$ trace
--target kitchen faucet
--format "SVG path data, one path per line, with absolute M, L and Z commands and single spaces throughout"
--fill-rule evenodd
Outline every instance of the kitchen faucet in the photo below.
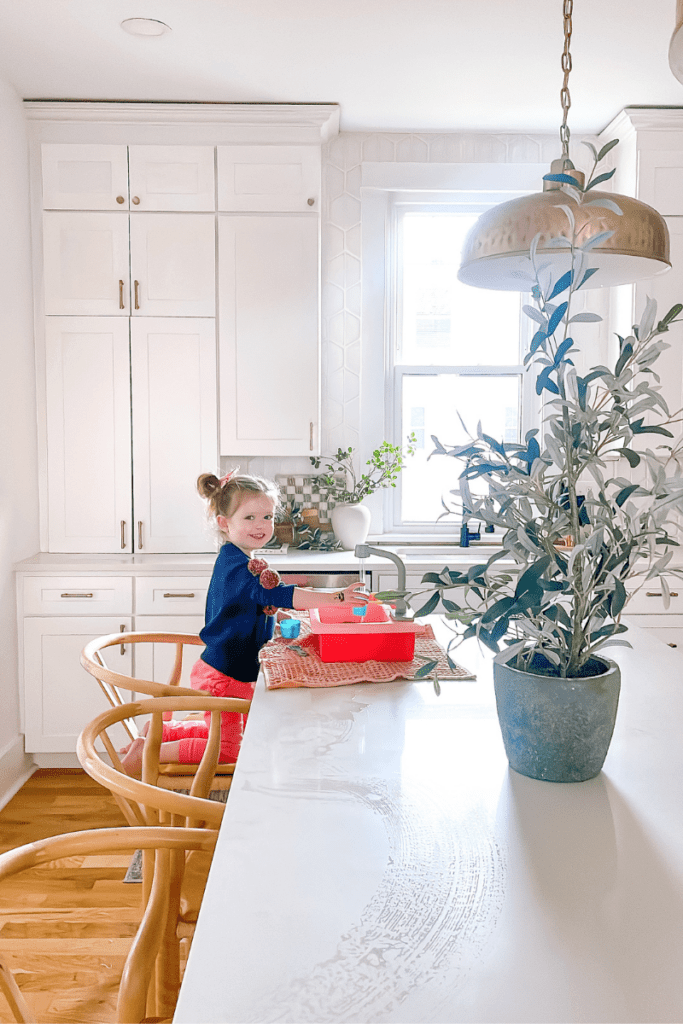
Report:
M 367 559 L 371 553 L 388 559 L 396 564 L 398 572 L 398 579 L 397 590 L 406 591 L 406 571 L 404 563 L 398 555 L 388 549 L 375 547 L 365 544 L 358 544 L 355 548 L 355 556 L 359 559 Z M 394 606 L 393 619 L 405 619 L 410 617 L 409 612 L 413 612 L 405 598 L 398 598 L 393 601 Z

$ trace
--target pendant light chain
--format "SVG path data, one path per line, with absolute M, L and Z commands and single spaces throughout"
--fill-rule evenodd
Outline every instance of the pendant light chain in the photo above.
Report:
M 564 49 L 562 55 L 561 64 L 564 75 L 563 84 L 560 94 L 563 113 L 563 120 L 560 130 L 560 139 L 562 146 L 562 159 L 569 162 L 569 149 L 570 131 L 567 124 L 568 113 L 571 105 L 571 100 L 568 85 L 569 75 L 572 69 L 572 60 L 570 48 L 572 29 L 573 0 L 563 0 L 564 34 Z

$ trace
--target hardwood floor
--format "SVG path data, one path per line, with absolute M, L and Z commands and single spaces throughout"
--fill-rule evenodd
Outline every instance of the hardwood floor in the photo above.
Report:
M 0 954 L 14 972 L 17 981 L 40 1024 L 79 1024 L 107 1024 L 115 1020 L 115 1006 L 121 970 L 139 919 L 140 886 L 122 882 L 130 857 L 122 856 L 73 858 L 23 873 L 0 884 Z M 0 814 L 0 848 L 1 852 L 46 836 L 92 828 L 124 826 L 126 822 L 109 792 L 79 770 L 56 771 L 49 769 L 37 771 Z M 13 1022 L 7 1003 L 0 994 L 0 1023 Z

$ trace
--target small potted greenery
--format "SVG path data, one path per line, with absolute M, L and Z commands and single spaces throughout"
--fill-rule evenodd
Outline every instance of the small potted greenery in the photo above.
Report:
M 455 633 L 448 652 L 463 639 L 474 637 L 494 652 L 494 681 L 499 718 L 510 765 L 522 774 L 551 781 L 584 781 L 600 772 L 612 736 L 620 687 L 619 667 L 602 653 L 611 645 L 628 645 L 621 617 L 630 593 L 638 584 L 658 577 L 666 605 L 669 592 L 664 574 L 683 575 L 669 565 L 677 543 L 670 531 L 675 513 L 683 510 L 683 482 L 675 445 L 660 443 L 673 437 L 670 427 L 681 418 L 667 408 L 654 367 L 666 344 L 662 339 L 683 309 L 678 304 L 658 320 L 655 302 L 649 299 L 639 323 L 620 342 L 614 366 L 599 365 L 580 376 L 572 359 L 577 350 L 572 336 L 578 323 L 601 319 L 593 313 L 572 314 L 572 299 L 594 271 L 586 267 L 592 239 L 576 240 L 571 204 L 603 202 L 587 195 L 597 181 L 593 175 L 584 188 L 568 172 L 548 177 L 561 183 L 568 200 L 566 246 L 571 253 L 570 269 L 558 278 L 537 260 L 534 243 L 529 254 L 530 284 L 534 305 L 524 307 L 537 328 L 525 361 L 545 402 L 542 429 L 529 431 L 521 444 L 502 443 L 480 429 L 463 445 L 447 445 L 434 438 L 435 454 L 463 462 L 459 493 L 463 506 L 479 519 L 502 531 L 502 549 L 465 572 L 449 569 L 423 576 L 431 594 L 416 616 L 442 610 Z M 484 494 L 469 488 L 474 480 L 485 483 Z M 658 451 L 645 445 L 650 438 L 660 442 Z M 635 471 L 634 481 L 625 475 L 626 463 Z
M 406 448 L 383 441 L 372 453 L 371 457 L 366 463 L 368 470 L 357 475 L 354 463 L 354 450 L 351 446 L 346 449 L 339 448 L 335 456 L 323 457 L 309 457 L 313 466 L 318 470 L 325 458 L 325 473 L 320 475 L 319 486 L 334 503 L 331 513 L 333 531 L 343 548 L 353 550 L 357 544 L 363 543 L 368 535 L 371 518 L 370 510 L 361 502 L 381 488 L 395 487 L 398 476 L 405 464 L 406 456 L 414 455 L 416 438 L 412 432 L 408 437 Z

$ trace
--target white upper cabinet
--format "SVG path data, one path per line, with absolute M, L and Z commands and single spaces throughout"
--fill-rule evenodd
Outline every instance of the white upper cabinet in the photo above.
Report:
M 119 552 L 132 550 L 129 332 L 128 319 L 101 317 L 48 317 L 45 331 L 48 515 L 49 550 L 69 552 Z
M 320 207 L 321 173 L 321 152 L 319 146 L 243 145 L 218 146 L 218 211 L 259 212 L 289 212 L 318 211 Z
M 196 491 L 196 481 L 201 472 L 213 471 L 217 464 L 216 355 L 215 324 L 213 320 L 172 318 L 142 318 L 131 321 L 133 461 L 135 531 L 134 546 L 138 552 L 199 552 L 213 550 L 213 542 L 205 516 L 203 503 Z
M 213 214 L 129 214 L 48 211 L 43 214 L 45 313 L 51 315 L 215 316 L 215 223 Z
M 313 215 L 226 215 L 219 217 L 220 397 L 220 433 L 221 455 L 311 455 L 319 452 L 319 219 Z
M 638 160 L 638 197 L 653 207 L 664 216 L 683 216 L 683 156 L 680 149 L 674 151 L 646 149 L 640 152 Z
M 214 146 L 156 146 L 42 143 L 43 208 L 58 210 L 119 210 L 208 212 L 215 210 Z
M 672 269 L 651 279 L 638 282 L 634 287 L 634 323 L 639 323 L 649 296 L 657 301 L 657 319 L 661 319 L 676 303 L 683 301 L 683 217 L 666 217 L 670 240 L 670 257 Z M 683 325 L 674 322 L 662 339 L 667 346 L 652 368 L 660 378 L 661 392 L 673 414 L 683 405 Z M 640 450 L 656 447 L 653 436 L 645 433 L 640 439 L 636 438 L 633 446 Z M 668 439 L 660 436 L 656 443 L 667 443 Z M 675 435 L 676 426 L 670 428 Z
M 215 211 L 214 163 L 214 146 L 129 146 L 130 201 L 132 210 L 149 211 Z
M 131 214 L 131 258 L 132 316 L 172 316 L 213 317 L 215 313 L 215 223 L 213 214 Z
M 124 213 L 46 212 L 43 216 L 44 283 L 45 313 L 53 315 L 113 315 L 128 316 L 130 312 L 129 289 L 129 244 L 128 215 Z
M 41 148 L 42 157 L 43 209 L 80 210 L 127 210 L 129 205 L 128 192 L 128 162 L 127 147 L 122 145 L 72 144 L 43 144 Z

